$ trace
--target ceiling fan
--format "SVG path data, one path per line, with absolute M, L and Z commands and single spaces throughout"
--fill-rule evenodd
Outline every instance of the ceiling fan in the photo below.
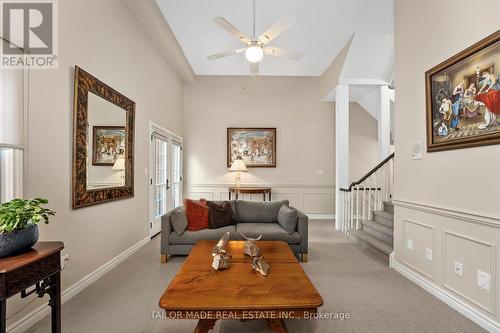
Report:
M 212 20 L 223 29 L 227 31 L 245 45 L 243 48 L 211 55 L 206 58 L 209 60 L 215 60 L 229 56 L 244 53 L 246 58 L 250 63 L 250 71 L 252 75 L 257 75 L 259 71 L 259 63 L 262 59 L 264 55 L 283 57 L 293 60 L 299 60 L 302 56 L 302 52 L 267 46 L 270 42 L 295 24 L 296 20 L 294 16 L 290 15 L 285 15 L 258 37 L 256 37 L 255 30 L 255 0 L 253 0 L 253 36 L 251 39 L 241 32 L 225 19 L 220 17 L 216 17 Z

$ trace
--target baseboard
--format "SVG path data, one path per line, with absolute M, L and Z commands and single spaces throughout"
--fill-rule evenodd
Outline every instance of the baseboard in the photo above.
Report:
M 307 213 L 304 215 L 307 215 L 310 220 L 334 220 L 335 218 L 335 214 L 317 213 Z
M 66 289 L 62 293 L 62 302 L 63 304 L 100 278 L 119 264 L 128 258 L 144 246 L 150 241 L 150 237 L 148 236 L 103 265 Z M 50 307 L 46 304 L 40 306 L 9 326 L 6 330 L 10 333 L 20 333 L 24 332 L 45 317 L 50 314 Z
M 443 289 L 431 283 L 402 264 L 396 261 L 393 255 L 391 253 L 390 266 L 399 273 L 445 303 L 446 304 L 474 322 L 489 332 L 500 332 L 500 323 L 488 317 L 467 303 L 466 303 L 454 295 Z

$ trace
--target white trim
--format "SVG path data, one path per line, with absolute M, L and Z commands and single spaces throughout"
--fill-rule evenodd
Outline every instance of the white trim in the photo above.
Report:
M 313 184 L 297 184 L 275 183 L 245 183 L 241 185 L 244 186 L 253 187 L 251 186 L 260 187 L 265 186 L 273 188 L 335 188 L 335 185 Z M 216 183 L 208 184 L 210 183 L 204 184 L 192 184 L 188 183 L 183 185 L 190 187 L 234 187 L 234 182 L 230 183 L 220 183 L 214 184 Z
M 305 213 L 306 217 L 307 215 L 310 220 L 320 220 L 329 219 L 334 220 L 335 218 L 335 214 L 319 213 Z
M 464 302 L 457 297 L 445 290 L 432 284 L 424 278 L 410 270 L 402 264 L 396 261 L 391 252 L 390 259 L 390 266 L 396 271 L 434 296 L 442 301 L 449 306 L 454 309 L 480 326 L 490 332 L 500 332 L 500 324 L 493 319 L 485 315 L 468 304 Z
M 152 129 L 154 128 L 160 131 L 160 132 L 164 132 L 167 136 L 169 136 L 173 137 L 181 143 L 183 142 L 183 137 L 180 135 L 176 134 L 176 133 L 165 128 L 157 123 L 153 121 L 150 121 L 150 129 Z
M 341 80 L 340 78 L 338 84 L 353 85 L 384 85 L 388 86 L 391 84 L 388 82 L 383 80 L 377 79 L 350 79 L 342 78 Z
M 396 206 L 413 209 L 426 212 L 448 217 L 459 219 L 470 222 L 491 226 L 496 228 L 500 228 L 500 217 L 484 215 L 477 212 L 460 210 L 458 209 L 434 205 L 406 200 L 397 199 L 393 199 L 393 204 Z
M 62 292 L 62 302 L 63 304 L 79 293 L 110 271 L 150 242 L 150 237 L 148 236 L 140 241 L 117 256 L 95 270 Z M 10 333 L 20 333 L 24 332 L 42 319 L 50 313 L 50 309 L 47 303 L 40 306 L 15 322 L 6 329 Z

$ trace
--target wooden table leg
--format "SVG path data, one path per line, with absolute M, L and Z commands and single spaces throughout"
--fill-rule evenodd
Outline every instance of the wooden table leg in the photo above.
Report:
M 48 295 L 50 295 L 49 305 L 51 306 L 51 321 L 52 333 L 61 333 L 61 289 L 60 272 L 56 272 L 52 277 L 52 286 L 51 284 L 52 292 Z
M 288 333 L 288 331 L 283 320 L 283 319 L 278 318 L 280 319 L 266 319 L 268 327 L 275 333 Z
M 195 327 L 194 333 L 206 333 L 214 327 L 216 322 L 216 319 L 200 319 L 197 324 L 196 329 Z
M 5 333 L 6 331 L 6 299 L 2 299 L 1 301 L 0 299 L 0 333 Z

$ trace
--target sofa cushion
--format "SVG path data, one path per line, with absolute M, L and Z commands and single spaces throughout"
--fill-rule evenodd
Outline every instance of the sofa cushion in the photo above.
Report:
M 278 214 L 280 207 L 284 204 L 288 205 L 289 204 L 288 200 L 277 201 L 273 202 L 261 202 L 238 200 L 236 203 L 236 218 L 237 222 L 242 223 L 272 223 L 277 222 Z
M 296 210 L 292 208 L 291 208 L 287 205 L 282 205 L 278 213 L 278 222 L 283 229 L 289 233 L 293 233 L 295 231 L 297 224 L 298 214 Z
M 235 225 L 230 225 L 232 226 L 228 226 L 216 229 L 205 229 L 197 231 L 191 231 L 187 230 L 180 236 L 174 232 L 169 235 L 169 243 L 179 245 L 191 245 L 195 244 L 198 240 L 219 240 L 225 232 L 231 232 L 231 240 L 235 239 L 236 230 Z
M 196 231 L 208 228 L 209 221 L 208 212 L 208 208 L 207 204 L 205 200 L 198 201 L 189 199 L 185 199 L 184 202 L 185 210 L 188 222 L 187 230 L 192 231 Z
M 223 202 L 222 204 L 218 204 L 209 200 L 207 203 L 209 210 L 209 229 L 215 229 L 220 228 L 226 226 L 235 224 L 235 216 L 233 211 L 229 202 Z
M 187 228 L 188 224 L 187 215 L 186 217 L 185 208 L 181 207 L 170 212 L 170 221 L 174 230 L 179 236 L 183 234 Z
M 248 237 L 255 238 L 262 234 L 262 240 L 267 240 L 284 241 L 290 244 L 299 244 L 301 239 L 299 232 L 294 232 L 290 234 L 286 231 L 277 223 L 238 223 L 236 226 L 236 239 L 241 240 L 245 239 L 240 235 L 243 234 Z

